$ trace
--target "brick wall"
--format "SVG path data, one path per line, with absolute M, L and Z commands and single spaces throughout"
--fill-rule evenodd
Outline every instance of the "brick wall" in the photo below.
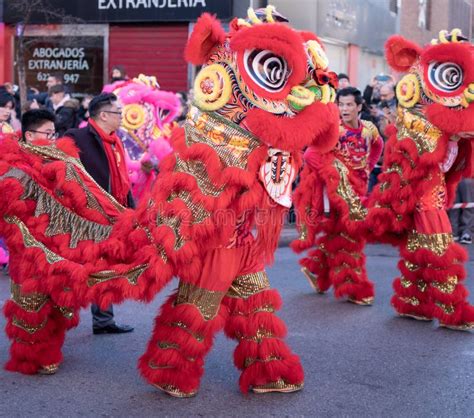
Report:
M 400 12 L 400 33 L 407 38 L 416 42 L 422 45 L 430 42 L 432 38 L 437 38 L 440 30 L 445 29 L 450 30 L 456 27 L 460 27 L 467 36 L 471 35 L 471 29 L 469 26 L 472 18 L 465 16 L 473 13 L 473 0 L 433 0 L 429 1 L 428 13 L 429 31 L 418 27 L 419 5 L 419 0 L 402 0 Z

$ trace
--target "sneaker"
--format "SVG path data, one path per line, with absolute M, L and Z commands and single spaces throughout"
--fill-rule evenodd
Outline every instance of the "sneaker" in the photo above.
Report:
M 458 235 L 457 235 L 453 236 L 454 243 L 455 242 L 459 242 L 460 238 Z
M 468 234 L 463 234 L 461 237 L 459 242 L 462 244 L 472 244 L 472 239 L 470 235 Z

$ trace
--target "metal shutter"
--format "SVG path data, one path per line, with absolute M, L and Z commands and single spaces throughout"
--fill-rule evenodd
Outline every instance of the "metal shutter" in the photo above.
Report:
M 163 89 L 173 91 L 187 91 L 187 64 L 183 57 L 185 45 L 188 37 L 188 24 L 158 24 L 154 25 L 110 25 L 109 38 L 109 72 L 114 65 L 123 65 L 129 77 L 134 77 L 141 73 L 155 76 Z

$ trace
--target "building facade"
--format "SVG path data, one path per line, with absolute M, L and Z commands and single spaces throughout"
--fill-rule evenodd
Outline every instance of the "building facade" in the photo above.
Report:
M 400 33 L 404 36 L 420 44 L 425 44 L 430 42 L 432 38 L 437 38 L 439 31 L 444 29 L 449 30 L 456 28 L 461 29 L 465 35 L 472 39 L 474 22 L 473 20 L 474 4 L 473 0 L 400 0 Z
M 183 54 L 188 35 L 196 19 L 204 12 L 215 14 L 224 22 L 229 21 L 234 15 L 247 7 L 248 3 L 229 0 L 51 0 L 44 2 L 52 7 L 47 10 L 34 12 L 28 22 L 23 22 L 25 10 L 14 5 L 28 5 L 28 0 L 0 0 L 0 84 L 16 80 L 15 53 L 18 48 L 19 36 L 23 32 L 24 58 L 28 86 L 44 91 L 47 75 L 61 72 L 72 93 L 98 93 L 109 80 L 112 67 L 118 65 L 124 66 L 130 78 L 142 73 L 156 76 L 163 90 L 184 91 L 189 88 L 192 71 L 184 60 Z

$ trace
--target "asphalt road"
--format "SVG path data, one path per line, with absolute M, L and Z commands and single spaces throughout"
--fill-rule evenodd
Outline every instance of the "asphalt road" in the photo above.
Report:
M 396 273 L 396 253 L 392 248 L 376 245 L 368 248 L 368 273 L 376 283 L 377 294 L 374 307 L 361 307 L 342 301 L 335 301 L 332 295 L 315 295 L 299 271 L 295 255 L 287 248 L 279 248 L 275 264 L 269 271 L 272 285 L 281 291 L 285 303 L 280 316 L 286 321 L 289 331 L 288 340 L 293 350 L 301 356 L 306 375 L 305 390 L 293 394 L 241 395 L 237 387 L 238 373 L 232 363 L 233 342 L 220 335 L 216 339 L 215 347 L 208 357 L 206 370 L 198 397 L 190 399 L 175 399 L 157 391 L 142 380 L 136 369 L 137 359 L 144 350 L 151 331 L 153 318 L 165 296 L 172 288 L 168 288 L 151 304 L 126 303 L 115 308 L 118 321 L 136 326 L 132 334 L 92 336 L 90 311 L 83 311 L 81 325 L 69 332 L 64 348 L 65 360 L 58 374 L 51 376 L 26 376 L 0 371 L 0 417 L 84 416 L 144 417 L 153 416 L 291 416 L 384 417 L 474 417 L 474 334 L 439 329 L 433 324 L 397 318 L 389 305 L 391 282 Z M 8 280 L 0 275 L 0 303 L 10 296 Z M 7 360 L 8 344 L 4 332 L 0 336 L 0 364 Z M 469 274 L 468 287 L 474 292 L 474 264 L 472 260 L 468 265 Z M 5 322 L 2 316 L 0 326 L 4 328 Z

